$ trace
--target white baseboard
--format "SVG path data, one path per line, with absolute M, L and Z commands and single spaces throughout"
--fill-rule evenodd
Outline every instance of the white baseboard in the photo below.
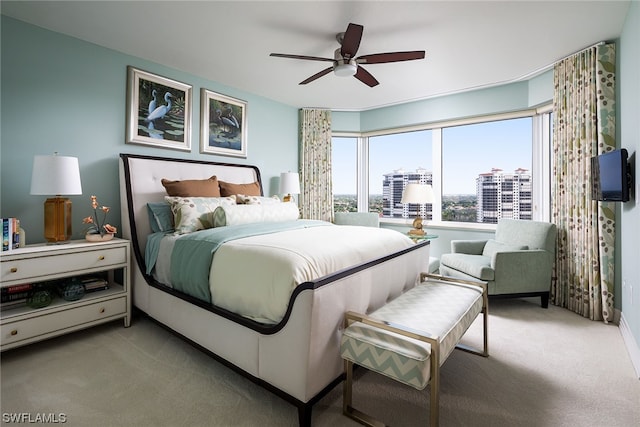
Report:
M 632 334 L 628 324 L 625 319 L 624 314 L 625 313 L 621 313 L 620 316 L 619 328 L 624 342 L 630 356 L 632 364 L 636 372 L 636 376 L 640 379 L 640 348 L 633 335 Z

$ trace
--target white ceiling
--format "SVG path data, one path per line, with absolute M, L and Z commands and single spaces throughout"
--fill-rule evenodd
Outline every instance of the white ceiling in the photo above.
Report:
M 42 1 L 1 1 L 2 13 L 23 21 L 193 74 L 232 87 L 297 107 L 320 107 L 338 110 L 362 110 L 515 81 L 546 69 L 559 59 L 601 41 L 615 39 L 620 35 L 630 1 L 511 1 L 195 1 Z M 393 51 L 426 50 L 426 60 L 366 66 L 381 84 L 371 89 L 352 77 L 338 77 L 331 73 L 307 85 L 297 84 L 331 64 L 323 62 L 295 60 L 269 57 L 271 52 L 296 54 L 331 58 L 338 45 L 334 35 L 345 30 L 350 21 L 365 27 L 358 55 Z

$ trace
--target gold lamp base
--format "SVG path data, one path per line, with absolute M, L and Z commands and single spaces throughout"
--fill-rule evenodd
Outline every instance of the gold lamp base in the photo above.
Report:
M 423 236 L 425 235 L 425 231 L 423 229 L 422 219 L 421 217 L 417 217 L 413 222 L 412 224 L 414 228 L 409 231 L 408 234 L 410 235 Z
M 283 202 L 291 202 L 293 200 L 293 196 L 291 194 L 287 194 L 287 195 L 283 197 Z
M 69 198 L 55 197 L 46 199 L 44 206 L 44 237 L 49 244 L 60 244 L 68 242 L 71 238 L 72 234 L 72 203 Z

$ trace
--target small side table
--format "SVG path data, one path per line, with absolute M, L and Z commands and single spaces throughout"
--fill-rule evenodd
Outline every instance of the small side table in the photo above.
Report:
M 439 236 L 434 234 L 414 235 L 407 233 L 407 236 L 417 243 L 417 242 L 425 240 L 430 240 L 438 238 Z
M 49 305 L 39 308 L 33 308 L 25 305 L 7 309 L 3 308 L 0 314 L 0 350 L 2 351 L 103 323 L 118 319 L 124 319 L 124 326 L 129 328 L 131 317 L 130 259 L 130 241 L 122 239 L 114 239 L 108 242 L 92 243 L 81 239 L 58 245 L 49 245 L 43 244 L 27 245 L 15 250 L 3 252 L 0 257 L 0 280 L 2 289 L 16 285 L 36 283 L 79 276 L 104 273 L 109 283 L 108 289 L 93 292 L 80 299 L 71 301 L 59 298 Z

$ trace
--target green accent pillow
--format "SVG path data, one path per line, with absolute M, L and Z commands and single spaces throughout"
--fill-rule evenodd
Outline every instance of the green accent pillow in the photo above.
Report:
M 175 230 L 175 234 L 184 234 L 213 227 L 213 213 L 218 206 L 225 205 L 235 205 L 236 201 L 235 197 L 177 197 L 165 196 L 165 199 L 171 207 L 174 218 Z
M 166 232 L 174 230 L 174 219 L 171 207 L 167 202 L 151 202 L 147 204 L 149 221 L 152 232 Z

